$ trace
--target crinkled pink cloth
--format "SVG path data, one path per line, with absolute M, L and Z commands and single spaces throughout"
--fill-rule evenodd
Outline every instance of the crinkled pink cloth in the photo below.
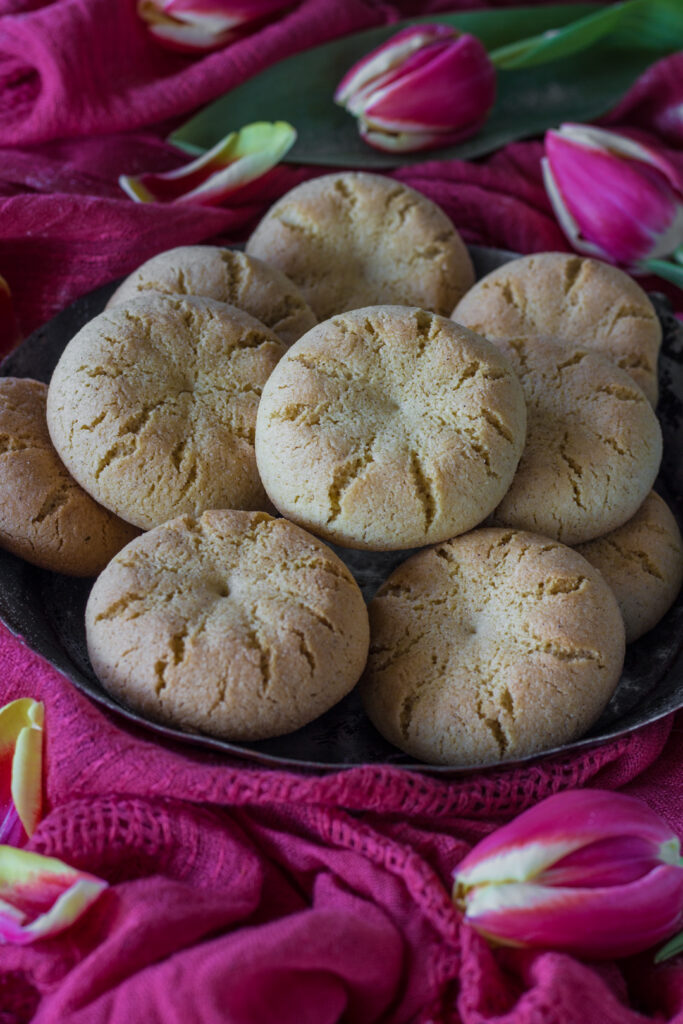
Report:
M 294 1024 L 446 1022 L 472 1024 L 643 1024 L 650 1020 L 683 1021 L 683 977 L 673 963 L 654 968 L 649 954 L 618 963 L 588 964 L 561 954 L 493 950 L 461 924 L 448 896 L 451 874 L 470 844 L 532 803 L 560 789 L 590 785 L 623 789 L 643 797 L 682 832 L 680 734 L 670 718 L 602 747 L 520 768 L 474 774 L 448 782 L 394 769 L 366 767 L 319 777 L 269 770 L 157 741 L 102 713 L 0 626 L 0 704 L 25 694 L 46 701 L 46 815 L 29 846 L 109 879 L 112 886 L 80 922 L 62 936 L 27 947 L 0 949 L 0 1024 L 34 1020 L 40 1024 Z M 259 202 L 217 209 L 134 205 L 116 186 L 118 173 L 171 168 L 184 160 L 149 123 L 179 118 L 278 57 L 334 36 L 412 13 L 452 9 L 455 4 L 308 0 L 265 29 L 211 56 L 190 59 L 156 50 L 135 17 L 133 0 L 0 0 L 0 175 L 0 273 L 9 281 L 24 332 L 34 329 L 75 297 L 128 271 L 146 257 L 172 245 L 243 237 L 272 199 L 314 171 L 283 166 L 269 176 Z M 540 144 L 520 143 L 479 164 L 427 162 L 396 175 L 440 202 L 469 240 L 525 252 L 566 246 L 545 198 L 538 167 Z M 616 114 L 617 121 L 659 133 L 670 146 L 683 143 L 683 55 L 662 62 L 635 88 Z

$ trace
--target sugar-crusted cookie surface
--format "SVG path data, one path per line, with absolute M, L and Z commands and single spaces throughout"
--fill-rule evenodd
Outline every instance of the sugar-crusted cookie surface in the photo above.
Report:
M 591 542 L 577 546 L 577 550 L 596 568 L 600 571 L 616 596 L 625 623 L 627 644 L 633 642 L 656 625 L 673 604 L 683 583 L 683 543 L 678 525 L 666 502 L 653 490 L 634 516 L 621 527 Z
M 372 307 L 343 314 L 315 327 L 288 351 L 265 386 L 257 417 L 256 448 L 259 471 L 269 497 L 284 516 L 345 547 L 393 549 L 427 545 L 468 530 L 483 520 L 502 498 L 514 474 L 524 442 L 526 413 L 522 390 L 507 358 L 486 340 L 440 316 L 409 307 Z
M 618 269 L 600 261 L 563 253 L 539 253 L 506 263 L 483 278 L 462 298 L 452 313 L 453 319 L 488 337 L 542 336 L 587 347 L 603 353 L 631 375 L 653 405 L 657 402 L 657 361 L 661 340 L 661 327 L 652 304 L 642 288 L 628 275 Z
M 0 546 L 41 568 L 76 576 L 95 576 L 119 550 L 137 535 L 138 531 L 96 503 L 71 477 L 61 462 L 50 440 L 45 417 L 47 386 L 34 379 L 0 378 Z
M 258 477 L 253 444 L 257 408 L 261 389 L 286 347 L 274 333 L 246 313 L 212 299 L 152 294 L 103 312 L 81 330 L 67 346 L 53 374 L 48 393 L 48 423 L 53 443 L 72 474 L 94 498 L 127 520 L 147 530 L 181 513 L 197 514 L 208 508 L 263 508 L 267 500 Z
M 234 306 L 253 316 L 272 330 L 288 346 L 318 322 L 299 290 L 283 273 L 254 257 L 226 248 L 205 245 L 179 247 L 160 253 L 144 263 L 122 283 L 108 302 L 108 307 L 127 302 L 151 291 L 164 293 L 205 296 Z
M 559 345 L 534 338 L 498 340 L 497 344 L 511 360 L 525 393 L 528 419 L 526 445 L 514 479 L 493 516 L 492 522 L 541 533 L 570 545 L 590 540 L 620 526 L 636 513 L 651 488 L 658 473 L 662 452 L 662 434 L 654 411 L 631 377 L 599 353 L 574 345 Z
M 418 306 L 448 316 L 454 305 L 475 280 L 468 250 L 447 215 L 425 196 L 391 178 L 360 172 L 348 172 L 326 175 L 299 185 L 280 199 L 265 216 L 247 243 L 247 253 L 276 266 L 297 284 L 320 321 L 347 310 L 378 304 L 401 304 Z
M 364 667 L 368 645 L 367 611 L 359 589 L 349 571 L 328 547 L 291 523 L 260 513 L 209 510 L 198 519 L 180 517 L 152 530 L 127 547 L 99 577 L 91 593 L 86 612 L 88 649 L 93 666 L 104 687 L 122 702 L 153 720 L 235 741 L 257 740 L 293 731 L 326 711 L 352 688 Z
M 388 740 L 411 755 L 432 764 L 477 765 L 524 756 L 578 739 L 598 718 L 616 686 L 624 657 L 624 628 L 615 598 L 598 572 L 575 551 L 545 538 L 524 532 L 484 528 L 412 556 L 389 577 L 370 605 L 371 645 L 367 669 L 360 685 L 365 708 L 376 727 Z

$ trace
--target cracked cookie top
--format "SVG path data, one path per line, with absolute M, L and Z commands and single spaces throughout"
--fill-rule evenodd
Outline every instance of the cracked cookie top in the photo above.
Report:
M 298 289 L 282 272 L 258 259 L 227 248 L 204 245 L 179 247 L 159 254 L 144 263 L 120 285 L 107 304 L 108 308 L 152 292 L 205 296 L 234 306 L 254 317 L 273 331 L 286 345 L 290 345 L 318 321 Z
M 477 282 L 451 313 L 453 319 L 492 339 L 527 335 L 548 337 L 563 343 L 578 344 L 600 352 L 632 376 L 654 407 L 658 395 L 657 362 L 661 339 L 661 327 L 652 304 L 644 291 L 629 275 L 601 261 L 563 253 L 539 253 L 508 262 Z
M 522 389 L 506 356 L 484 339 L 449 320 L 420 309 L 392 306 L 354 310 L 317 326 L 290 348 L 265 386 L 257 417 L 256 448 L 259 471 L 269 497 L 284 516 L 343 546 L 380 550 L 425 546 L 466 531 L 481 522 L 501 500 L 511 481 L 524 444 L 526 413 Z
M 401 304 L 418 306 L 448 316 L 454 305 L 474 281 L 474 273 L 468 251 L 448 216 L 427 197 L 391 178 L 360 172 L 348 172 L 326 175 L 301 184 L 282 197 L 264 217 L 247 243 L 246 251 L 283 271 L 299 288 L 320 321 L 350 309 L 379 304 Z
M 601 573 L 615 594 L 625 623 L 627 644 L 633 642 L 657 624 L 674 602 L 683 583 L 683 543 L 677 523 L 666 502 L 654 490 L 648 496 L 635 515 L 621 527 L 597 539 L 576 548 Z
M 287 521 L 262 513 L 207 511 L 198 520 L 183 515 L 143 535 L 122 551 L 97 579 L 86 608 L 87 646 L 95 672 L 109 693 L 144 716 L 188 731 L 198 731 L 232 741 L 259 740 L 293 731 L 319 716 L 348 693 L 359 678 L 366 660 L 369 636 L 367 611 L 358 585 L 338 557 L 323 543 Z
M 633 516 L 654 484 L 662 457 L 662 432 L 651 405 L 629 375 L 600 354 L 578 346 L 560 345 L 534 338 L 499 340 L 497 344 L 509 357 L 524 388 L 528 419 L 526 444 L 515 477 L 492 518 L 492 522 L 541 533 L 570 545 L 589 541 L 617 527 Z
M 601 575 L 575 551 L 539 535 L 486 527 L 410 557 L 389 577 L 370 604 L 371 642 L 368 665 L 360 685 L 365 709 L 378 730 L 391 742 L 414 757 L 436 764 L 484 765 L 525 756 L 576 740 L 597 720 L 617 685 L 624 657 L 624 626 L 614 597 Z
M 103 312 L 83 328 L 66 347 L 49 384 L 47 419 L 53 443 L 73 476 L 98 501 L 130 522 L 147 530 L 181 513 L 198 514 L 208 508 L 260 509 L 268 504 L 255 467 L 254 440 L 256 412 L 262 388 L 286 347 L 266 326 L 234 307 L 206 298 L 151 294 Z
M 14 554 L 42 568 L 75 576 L 95 576 L 121 548 L 137 535 L 137 530 L 95 502 L 71 477 L 57 455 L 49 436 L 45 415 L 47 385 L 31 379 L 0 378 L 0 545 Z

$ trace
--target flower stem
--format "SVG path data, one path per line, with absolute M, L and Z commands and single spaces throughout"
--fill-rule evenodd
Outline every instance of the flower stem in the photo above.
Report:
M 674 956 L 680 952 L 683 952 L 683 932 L 680 932 L 659 949 L 655 956 L 655 963 L 659 963 Z
M 647 259 L 640 262 L 640 268 L 646 270 L 663 279 L 671 282 L 681 288 L 683 288 L 683 265 L 679 265 L 665 260 L 653 259 Z
M 683 264 L 683 244 L 674 251 L 672 255 L 674 260 L 679 263 Z

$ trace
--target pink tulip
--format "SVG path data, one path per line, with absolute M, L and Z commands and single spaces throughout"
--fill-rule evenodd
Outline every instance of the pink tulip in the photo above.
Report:
M 334 100 L 357 118 L 361 136 L 375 148 L 392 152 L 407 152 L 450 145 L 475 134 L 484 122 L 494 102 L 496 87 L 495 69 L 480 41 L 472 35 L 461 33 L 445 24 L 412 26 L 400 32 L 353 66 L 342 79 L 335 93 Z
M 206 52 L 223 46 L 244 30 L 254 27 L 274 13 L 284 8 L 293 6 L 295 0 L 138 0 L 138 14 L 146 22 L 150 34 L 159 42 L 168 48 L 189 53 Z
M 546 190 L 561 226 L 575 250 L 635 270 L 649 269 L 644 261 L 668 256 L 683 244 L 683 174 L 663 152 L 627 136 L 586 125 L 564 124 L 556 131 L 549 131 L 545 138 L 545 157 L 542 163 Z
M 95 900 L 107 886 L 106 882 L 94 876 L 70 867 L 59 860 L 9 846 L 0 846 L 0 942 L 23 945 L 58 933 L 70 926 Z
M 208 152 L 182 167 L 166 173 L 144 173 L 138 176 L 120 175 L 119 186 L 136 202 L 193 203 L 199 205 L 217 205 L 263 175 L 278 163 L 294 143 L 296 136 L 294 128 L 286 122 L 257 122 L 229 134 Z
M 660 818 L 638 799 L 616 793 L 596 790 L 569 791 L 547 799 L 484 839 L 462 861 L 455 876 L 454 899 L 465 915 L 465 921 L 484 936 L 501 945 L 556 949 L 595 958 L 628 956 L 656 944 L 679 928 L 683 919 L 683 871 L 678 838 Z
M 32 835 L 40 818 L 42 801 L 42 746 L 44 705 L 29 698 L 14 700 L 0 709 L 0 843 L 22 844 Z

